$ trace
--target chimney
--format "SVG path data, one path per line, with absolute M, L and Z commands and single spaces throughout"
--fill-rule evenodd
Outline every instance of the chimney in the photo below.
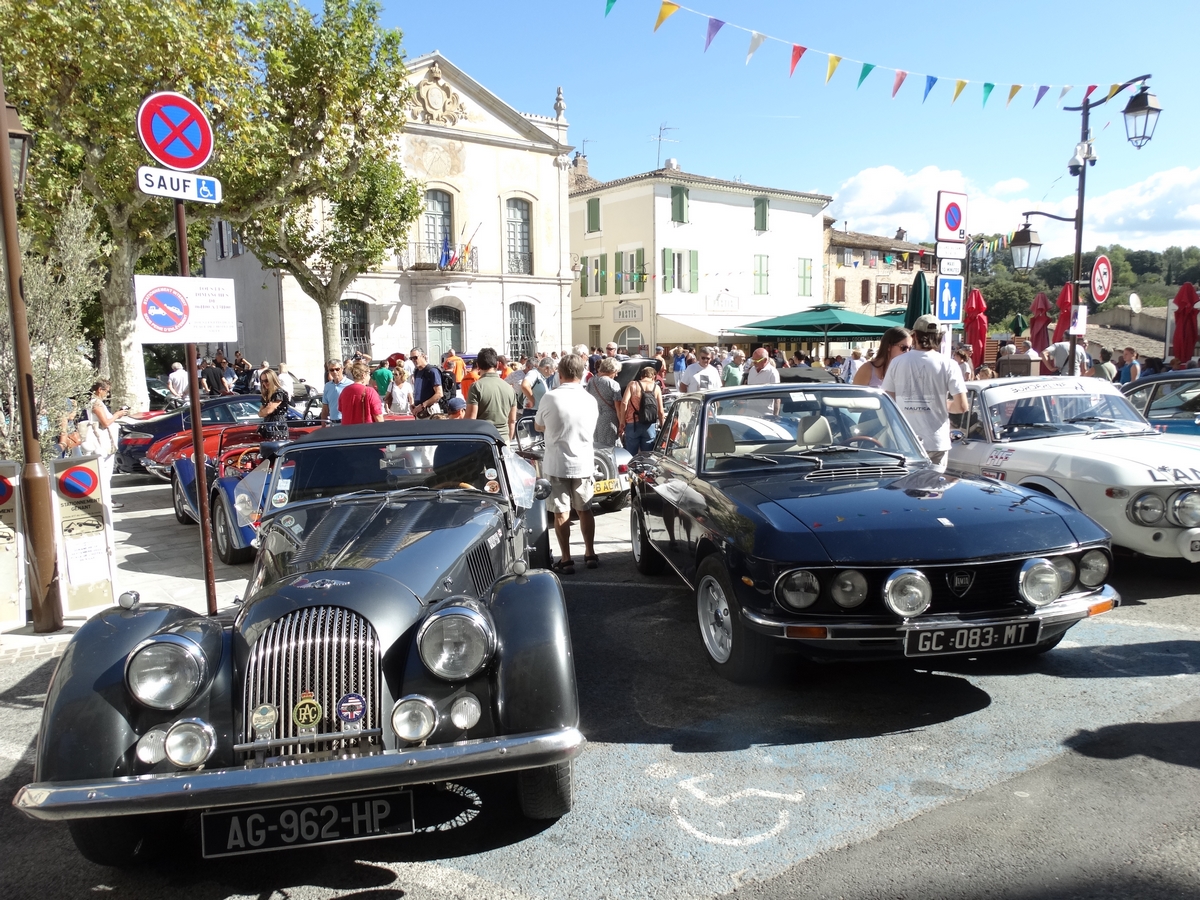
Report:
M 898 228 L 895 236 L 895 240 L 900 241 L 907 241 L 907 232 L 902 228 Z
M 681 171 L 679 163 L 676 158 L 667 158 L 664 168 L 669 171 L 677 172 Z
M 575 171 L 574 173 L 576 178 L 584 178 L 588 177 L 588 164 L 587 157 L 580 152 L 576 151 L 572 160 L 572 166 Z

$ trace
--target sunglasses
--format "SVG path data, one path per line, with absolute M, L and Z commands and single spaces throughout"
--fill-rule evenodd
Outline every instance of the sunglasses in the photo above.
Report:
M 337 372 L 342 371 L 342 367 L 333 367 L 328 370 L 328 371 L 332 373 L 333 372 Z
M 906 345 L 898 345 L 901 352 L 907 352 L 913 349 L 913 345 L 910 344 Z

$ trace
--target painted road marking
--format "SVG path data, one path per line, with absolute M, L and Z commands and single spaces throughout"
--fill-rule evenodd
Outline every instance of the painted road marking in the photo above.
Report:
M 715 778 L 712 772 L 680 781 L 679 787 L 707 805 L 720 808 L 746 798 L 759 798 L 793 804 L 802 802 L 805 796 L 803 790 L 789 794 L 755 788 L 749 788 L 719 796 L 711 796 L 698 787 L 699 782 Z M 679 797 L 671 797 L 670 810 L 678 825 L 687 833 L 707 843 L 735 847 L 753 846 L 774 837 L 782 832 L 790 822 L 790 814 L 786 808 L 779 808 L 775 826 L 767 831 L 743 837 L 734 838 L 720 837 L 703 832 L 686 820 L 680 812 Z

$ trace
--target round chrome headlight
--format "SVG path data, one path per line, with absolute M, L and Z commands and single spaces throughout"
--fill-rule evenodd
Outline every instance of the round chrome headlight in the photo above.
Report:
M 1168 513 L 1171 520 L 1182 527 L 1189 528 L 1200 526 L 1200 491 L 1192 490 L 1184 490 L 1176 493 L 1168 500 Z
M 831 586 L 831 591 L 833 598 L 838 605 L 844 608 L 853 608 L 863 603 L 867 595 L 867 582 L 865 577 L 862 573 L 855 570 L 846 570 L 836 575 Z
M 175 710 L 184 706 L 192 699 L 205 679 L 206 665 L 204 656 L 199 646 L 186 638 L 172 634 L 163 634 L 145 641 L 131 653 L 126 665 L 125 677 L 128 688 L 136 700 L 145 706 L 159 710 Z
M 1076 568 L 1072 559 L 1067 556 L 1059 556 L 1051 559 L 1050 561 L 1058 573 L 1060 586 L 1060 593 L 1065 593 L 1075 581 L 1076 575 Z
M 1058 570 L 1049 560 L 1041 558 L 1033 558 L 1026 561 L 1021 568 L 1018 579 L 1019 592 L 1024 599 L 1033 606 L 1039 608 L 1047 605 L 1057 599 L 1061 593 L 1061 584 Z
M 480 702 L 474 695 L 467 693 L 456 698 L 451 709 L 451 720 L 457 728 L 464 730 L 474 727 L 480 720 L 482 711 Z
M 926 576 L 920 571 L 913 569 L 899 569 L 891 574 L 884 585 L 884 599 L 889 608 L 899 615 L 906 618 L 919 615 L 928 609 L 932 598 L 932 588 Z
M 1108 556 L 1100 550 L 1090 550 L 1081 557 L 1079 565 L 1079 581 L 1085 586 L 1091 588 L 1101 585 L 1106 579 L 1110 570 L 1110 562 Z
M 438 720 L 437 712 L 432 702 L 423 696 L 412 695 L 402 699 L 395 704 L 391 717 L 393 729 L 400 739 L 407 742 L 418 742 L 427 739 L 436 727 Z
M 420 656 L 426 667 L 438 677 L 451 681 L 463 680 L 472 676 L 485 666 L 494 652 L 496 641 L 494 629 L 489 618 L 478 610 L 464 605 L 444 607 L 431 614 L 418 631 L 417 639 Z
M 176 723 L 168 730 L 164 744 L 165 755 L 172 764 L 181 768 L 194 768 L 205 763 L 215 748 L 216 740 L 214 729 L 207 723 L 199 719 L 186 719 Z
M 776 594 L 782 603 L 792 609 L 799 610 L 809 607 L 818 599 L 820 592 L 820 584 L 815 574 L 805 570 L 801 570 L 787 573 L 780 578 L 777 584 Z
M 1158 523 L 1163 519 L 1165 512 L 1165 503 L 1158 495 L 1148 492 L 1138 495 L 1132 502 L 1130 508 L 1131 514 L 1135 521 L 1141 524 L 1150 526 Z

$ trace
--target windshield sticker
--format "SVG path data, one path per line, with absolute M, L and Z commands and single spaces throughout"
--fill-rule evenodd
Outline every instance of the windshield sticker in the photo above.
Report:
M 278 507 L 282 507 L 286 505 L 288 501 L 288 494 L 284 492 L 280 491 L 274 494 L 272 498 L 272 505 Z
M 789 395 L 789 400 L 793 402 L 816 402 L 816 397 L 814 394 L 802 392 L 791 392 Z
M 1016 451 L 1011 448 L 999 447 L 991 450 L 984 464 L 986 466 L 1001 466 L 1005 464 Z
M 281 477 L 276 486 L 277 490 L 284 491 L 290 490 L 291 483 L 292 483 L 290 478 L 283 478 Z
M 1102 383 L 1094 379 L 1072 378 L 1049 378 L 1012 385 L 999 385 L 985 389 L 985 403 L 990 407 L 1004 402 L 1031 396 L 1074 395 L 1086 394 L 1094 397 L 1094 402 L 1098 402 L 1101 396 L 1120 395 L 1119 387 L 1112 385 L 1110 390 L 1105 390 Z
M 490 549 L 494 550 L 500 542 L 502 537 L 502 530 L 498 529 L 494 534 L 490 535 L 487 539 L 487 544 Z
M 291 528 L 295 523 L 295 518 L 290 515 L 284 515 L 280 521 L 282 526 L 287 528 Z
M 485 486 L 485 490 L 489 493 L 499 493 L 500 489 L 500 484 L 496 481 L 492 480 L 487 482 Z
M 490 468 L 485 469 L 484 474 L 485 478 L 489 480 L 495 480 L 497 477 L 497 469 L 488 467 Z

